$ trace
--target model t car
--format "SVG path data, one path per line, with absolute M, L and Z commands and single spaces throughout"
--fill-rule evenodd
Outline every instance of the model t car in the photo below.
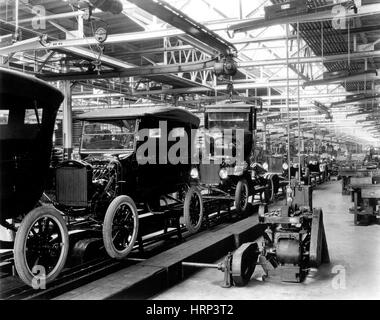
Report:
M 189 160 L 190 130 L 199 126 L 199 119 L 189 112 L 178 108 L 162 107 L 144 109 L 124 108 L 82 114 L 83 128 L 80 153 L 82 159 L 65 161 L 56 169 L 55 182 L 55 193 L 49 204 L 39 205 L 49 167 L 55 118 L 63 97 L 59 91 L 43 82 L 12 71 L 1 70 L 0 100 L 2 113 L 8 112 L 8 123 L 1 126 L 1 225 L 16 232 L 14 244 L 14 262 L 18 274 L 25 283 L 32 286 L 36 278 L 43 278 L 46 284 L 56 278 L 65 265 L 69 250 L 69 232 L 87 230 L 98 233 L 109 256 L 120 259 L 124 258 L 133 248 L 140 232 L 139 225 L 142 214 L 154 216 L 176 211 L 180 214 L 184 211 L 185 221 L 191 230 L 193 216 L 202 217 L 202 203 L 199 192 L 194 188 L 189 188 L 190 164 Z M 182 195 L 173 197 L 173 192 Z M 30 115 L 34 116 L 34 121 L 30 121 Z
M 249 197 L 259 193 L 261 197 L 265 192 L 268 198 L 268 180 L 262 176 L 265 172 L 259 164 L 253 162 L 253 154 L 255 138 L 256 122 L 256 105 L 243 102 L 228 102 L 219 103 L 205 107 L 205 117 L 204 122 L 205 130 L 203 142 L 201 145 L 201 160 L 198 166 L 194 167 L 192 171 L 192 178 L 197 181 L 202 190 L 202 197 L 206 200 L 214 200 L 230 202 L 234 201 L 237 214 L 241 214 L 246 212 L 249 202 Z
M 194 229 L 188 208 L 192 205 L 193 213 L 197 210 L 197 215 L 202 217 L 202 204 L 200 194 L 193 188 L 189 188 L 191 166 L 190 161 L 191 139 L 191 130 L 198 128 L 199 118 L 184 109 L 169 107 L 151 107 L 147 108 L 119 108 L 108 110 L 99 110 L 82 114 L 76 118 L 83 122 L 80 151 L 80 160 L 69 160 L 62 163 L 56 170 L 56 206 L 71 218 L 71 228 L 75 228 L 78 218 L 83 229 L 83 219 L 88 222 L 87 227 L 93 230 L 101 229 L 105 249 L 111 258 L 124 259 L 133 248 L 138 237 L 160 229 L 161 224 L 157 226 L 157 230 L 148 229 L 141 223 L 143 215 L 145 222 L 147 217 L 164 216 L 174 211 L 184 215 L 186 225 L 190 231 Z
M 17 272 L 23 281 L 31 285 L 35 274 L 41 272 L 40 266 L 44 267 L 44 273 L 48 280 L 56 277 L 64 265 L 68 252 L 68 235 L 66 225 L 61 213 L 53 207 L 47 206 L 36 207 L 44 189 L 44 181 L 48 171 L 52 144 L 52 138 L 57 111 L 63 99 L 63 95 L 57 89 L 35 78 L 16 72 L 0 68 L 0 111 L 7 115 L 7 122 L 0 125 L 0 179 L 1 183 L 0 202 L 0 224 L 10 230 L 17 231 L 14 243 L 14 261 Z

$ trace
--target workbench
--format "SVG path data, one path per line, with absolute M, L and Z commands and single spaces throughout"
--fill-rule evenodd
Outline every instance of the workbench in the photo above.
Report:
M 339 174 L 342 178 L 342 194 L 345 195 L 350 195 L 349 185 L 350 183 L 350 178 L 353 177 L 359 178 L 364 177 L 368 177 L 372 174 L 369 170 L 365 169 L 341 169 L 343 170 L 339 170 Z
M 363 177 L 361 178 L 353 178 L 349 186 L 352 194 L 352 201 L 354 202 L 354 206 L 350 210 L 354 215 L 354 225 L 363 224 L 368 224 L 375 219 L 380 217 L 380 184 L 373 184 L 373 177 Z

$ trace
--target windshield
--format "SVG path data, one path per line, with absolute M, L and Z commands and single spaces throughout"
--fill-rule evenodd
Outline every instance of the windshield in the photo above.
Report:
M 85 122 L 84 124 L 81 142 L 81 150 L 86 151 L 115 150 L 115 151 L 128 150 L 134 150 L 134 139 L 136 131 L 136 119 L 129 119 L 127 120 L 111 120 L 107 121 Z
M 218 128 L 219 129 L 240 129 L 249 130 L 249 119 L 250 113 L 244 112 L 220 112 L 222 113 L 214 112 L 210 112 L 208 115 L 208 129 Z

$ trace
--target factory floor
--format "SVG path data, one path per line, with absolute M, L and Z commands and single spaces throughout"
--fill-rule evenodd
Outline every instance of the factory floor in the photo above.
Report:
M 318 270 L 311 273 L 303 283 L 285 283 L 270 278 L 262 281 L 263 270 L 258 265 L 247 287 L 222 288 L 223 273 L 213 269 L 203 269 L 195 274 L 190 278 L 162 293 L 152 299 L 178 299 L 185 300 L 192 299 L 196 300 L 213 299 L 217 300 L 228 299 L 232 300 L 285 299 L 380 299 L 380 224 L 374 224 L 367 226 L 355 226 L 353 222 L 353 216 L 348 209 L 353 205 L 350 201 L 350 196 L 342 196 L 341 191 L 341 181 L 331 181 L 317 187 L 313 192 L 313 207 L 322 207 L 324 218 L 324 222 L 331 262 L 327 265 L 322 265 Z

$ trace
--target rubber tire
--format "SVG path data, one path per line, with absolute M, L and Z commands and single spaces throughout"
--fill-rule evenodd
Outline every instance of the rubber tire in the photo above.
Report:
M 58 224 L 61 234 L 63 244 L 63 248 L 58 262 L 54 269 L 47 275 L 45 280 L 47 284 L 56 278 L 62 270 L 65 264 L 69 250 L 69 239 L 67 227 L 61 213 L 53 207 L 47 206 L 41 206 L 34 209 L 27 214 L 22 221 L 20 226 L 17 231 L 14 244 L 14 264 L 18 274 L 22 281 L 31 287 L 34 276 L 29 270 L 25 257 L 25 243 L 31 227 L 33 226 L 36 221 L 45 216 L 51 218 Z
M 103 242 L 107 253 L 110 257 L 120 260 L 125 258 L 130 252 L 132 250 L 137 238 L 139 228 L 139 224 L 138 211 L 136 206 L 134 202 L 130 196 L 122 195 L 115 198 L 110 204 L 107 209 L 104 219 L 102 231 L 103 238 Z M 112 228 L 114 216 L 119 206 L 125 202 L 133 212 L 134 228 L 130 245 L 126 249 L 121 251 L 116 249 L 113 243 L 112 238 Z
M 200 191 L 197 187 L 193 186 L 187 191 L 185 198 L 183 211 L 184 219 L 184 223 L 188 231 L 192 234 L 193 234 L 199 231 L 202 225 L 203 219 L 203 203 L 202 196 Z M 199 219 L 196 225 L 194 226 L 191 221 L 190 212 L 190 206 L 192 197 L 194 193 L 198 196 L 200 203 L 200 210 Z
M 238 181 L 235 191 L 235 205 L 236 211 L 238 215 L 244 214 L 247 210 L 249 197 L 249 187 L 247 182 L 246 179 L 241 179 L 243 180 Z M 244 186 L 245 189 L 246 187 L 247 195 L 247 200 L 244 208 L 240 207 L 241 192 Z
M 269 180 L 268 178 L 270 191 L 269 196 L 269 201 L 273 201 L 275 196 L 274 187 L 275 189 L 274 184 L 273 178 L 272 176 Z

